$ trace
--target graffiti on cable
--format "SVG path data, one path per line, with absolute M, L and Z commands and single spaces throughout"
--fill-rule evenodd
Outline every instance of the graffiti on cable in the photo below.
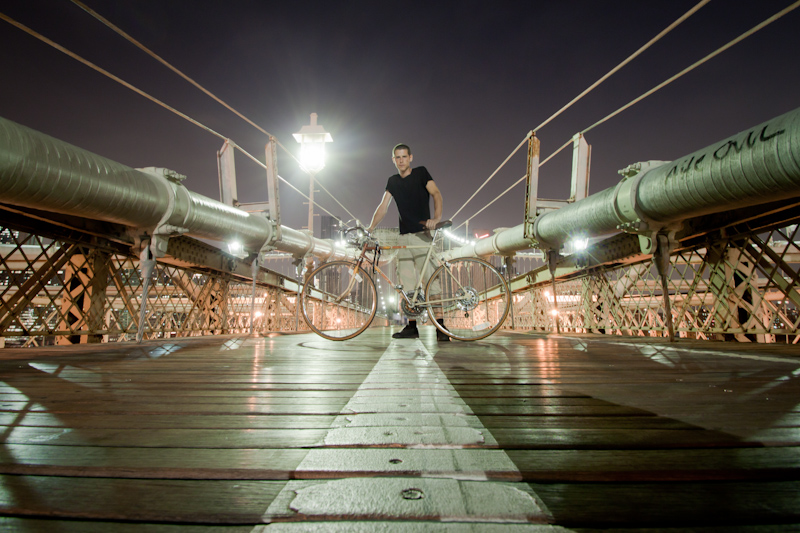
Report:
M 771 133 L 768 132 L 769 125 L 765 125 L 759 132 L 755 129 L 748 132 L 745 138 L 737 142 L 736 139 L 726 141 L 715 150 L 711 155 L 715 161 L 721 161 L 733 155 L 739 154 L 744 150 L 750 150 L 758 144 L 767 142 L 776 137 L 785 133 L 784 128 Z M 701 171 L 704 163 L 709 154 L 706 153 L 698 156 L 693 156 L 672 166 L 666 176 L 666 178 L 679 174 L 684 174 L 691 171 Z

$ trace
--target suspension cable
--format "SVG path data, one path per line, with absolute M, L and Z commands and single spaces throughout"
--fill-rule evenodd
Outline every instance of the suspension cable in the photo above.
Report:
M 800 6 L 800 0 L 799 0 L 729 42 L 658 85 L 648 91 L 585 129 L 581 133 L 585 133 L 600 125 L 649 96 L 723 52 L 792 11 Z
M 484 182 L 472 195 L 450 218 L 455 218 L 489 181 L 495 176 L 516 153 L 526 144 L 533 133 L 531 130 L 520 143 L 501 164 Z
M 182 118 L 216 136 L 223 140 L 231 140 L 223 135 L 138 88 L 69 50 L 0 12 L 0 19 L 5 21 L 63 53 L 111 79 Z M 260 166 L 266 169 L 266 165 L 234 142 L 231 141 L 237 149 Z M 281 176 L 277 176 L 279 179 L 297 192 L 311 202 L 310 198 Z M 335 218 L 341 220 L 325 208 L 314 202 L 314 205 Z
M 277 177 L 284 183 L 307 200 L 312 203 L 317 207 L 340 222 L 342 221 L 340 217 L 338 217 L 320 205 L 310 199 L 311 198 L 301 191 L 284 178 L 279 175 Z M 267 169 L 266 164 L 259 160 L 233 141 L 228 139 L 236 149 L 240 150 L 242 153 L 264 169 Z
M 637 57 L 687 19 L 712 0 L 701 0 L 701 1 L 644 45 L 590 86 L 568 103 L 540 124 L 534 131 L 538 131 L 589 93 L 594 89 Z
M 274 138 L 278 146 L 295 161 L 302 166 L 298 158 L 281 143 L 276 137 L 254 122 L 180 70 L 107 19 L 87 6 L 79 0 L 70 0 L 77 6 L 134 45 L 165 66 L 230 111 L 268 137 Z M 336 197 L 321 184 L 318 185 L 352 218 L 356 218 Z M 243 149 L 237 145 L 238 150 Z
M 276 137 L 228 104 L 187 75 L 124 31 L 107 19 L 78 0 L 70 0 L 77 6 L 140 49 L 165 66 L 226 108 L 268 137 Z M 289 155 L 296 160 L 298 159 L 276 138 L 277 144 Z
M 529 140 L 531 136 L 553 120 L 633 60 L 687 19 L 712 0 L 701 0 L 701 1 L 631 55 L 607 73 L 535 128 L 529 132 L 523 140 L 502 163 L 484 182 L 473 194 L 450 218 L 455 218 L 488 182 L 502 169 L 512 156 L 516 154 L 525 143 Z M 485 207 L 480 212 L 483 211 Z
M 474 214 L 459 225 L 452 229 L 458 229 L 463 226 L 505 195 L 527 178 L 527 174 L 523 176 L 499 195 L 494 199 Z M 538 167 L 541 167 L 571 144 L 574 141 L 570 140 L 564 144 L 540 163 Z
M 5 21 L 63 53 L 115 81 L 153 102 L 159 105 L 201 128 L 224 140 L 225 136 L 204 125 L 163 102 L 114 75 L 95 64 L 85 59 L 33 30 L 0 12 L 0 19 Z
M 799 0 L 747 31 L 670 78 L 661 83 L 580 132 L 584 134 L 607 121 L 686 74 L 760 30 L 779 19 L 800 6 Z M 453 229 L 458 229 L 498 200 L 523 181 L 527 177 L 524 176 L 464 222 Z M 573 142 L 569 140 L 539 164 L 539 168 Z

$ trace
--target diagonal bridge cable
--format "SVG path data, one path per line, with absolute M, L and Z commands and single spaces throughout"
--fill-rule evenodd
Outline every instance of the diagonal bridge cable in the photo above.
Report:
M 641 47 L 561 108 L 528 133 L 522 141 L 490 176 L 484 182 L 451 218 L 455 218 L 477 194 L 505 165 L 527 142 L 534 133 L 538 131 L 557 117 L 633 60 L 691 16 L 711 0 L 702 0 Z M 496 199 L 466 221 L 470 220 L 498 199 Z M 562 146 L 556 153 L 562 151 Z M 467 222 L 460 225 L 455 229 L 459 228 Z
M 134 45 L 168 68 L 224 107 L 267 136 L 274 138 L 279 147 L 302 167 L 302 164 L 294 154 L 290 151 L 273 135 L 228 104 L 200 84 L 144 45 L 107 19 L 78 0 L 70 0 L 74 4 Z M 356 218 L 340 201 L 317 180 L 317 184 L 352 218 Z M 237 148 L 244 152 L 242 148 L 234 144 Z M 314 202 L 317 207 L 323 208 Z M 338 220 L 339 218 L 332 215 Z
M 794 10 L 800 7 L 800 0 L 798 0 L 772 16 L 727 43 L 663 82 L 584 129 L 579 133 L 584 134 L 607 121 L 693 70 L 750 36 Z M 498 200 L 527 178 L 523 176 L 480 210 L 454 229 L 458 229 Z M 569 140 L 539 164 L 540 168 L 546 163 L 571 144 L 573 140 Z
M 223 140 L 230 140 L 230 139 L 147 93 L 102 68 L 38 33 L 1 12 L 0 13 L 0 20 L 3 20 L 63 53 L 111 79 L 182 118 L 214 135 Z M 249 158 L 266 170 L 266 165 L 234 142 L 233 145 Z M 281 176 L 277 177 L 303 197 L 311 202 L 310 198 Z M 314 201 L 314 205 L 338 220 L 340 219 Z
M 70 0 L 74 4 L 137 47 L 168 68 L 201 91 L 232 112 L 268 137 L 274 137 L 273 135 L 205 88 L 200 84 L 134 38 L 107 19 L 78 0 Z M 281 142 L 276 139 L 277 144 L 289 155 L 299 163 L 297 159 Z

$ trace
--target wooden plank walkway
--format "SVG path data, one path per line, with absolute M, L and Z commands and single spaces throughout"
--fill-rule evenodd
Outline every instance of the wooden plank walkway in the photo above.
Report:
M 666 343 L 659 339 L 500 333 L 477 343 L 436 343 L 433 329 L 423 327 L 421 340 L 391 340 L 391 329 L 374 328 L 352 341 L 333 343 L 310 334 L 173 340 L 119 345 L 98 345 L 0 351 L 0 530 L 6 531 L 468 531 L 663 531 L 667 529 L 711 531 L 800 531 L 800 349 L 791 346 L 685 342 Z

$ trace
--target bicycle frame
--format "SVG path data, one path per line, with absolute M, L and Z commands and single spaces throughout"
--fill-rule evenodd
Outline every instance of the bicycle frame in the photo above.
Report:
M 372 266 L 373 272 L 377 272 L 387 283 L 394 287 L 395 291 L 404 299 L 411 310 L 419 305 L 419 297 L 422 292 L 423 282 L 425 271 L 425 267 L 422 268 L 418 274 L 417 281 L 411 298 L 402 290 L 402 286 L 393 286 L 391 280 L 380 268 L 376 260 L 370 260 L 367 254 L 369 247 L 369 242 L 365 242 L 362 248 L 361 254 L 355 263 L 355 267 L 351 272 L 351 277 L 345 294 L 351 290 L 355 281 L 355 277 L 359 267 L 366 271 L 362 266 L 365 261 Z M 434 270 L 442 264 L 447 265 L 446 261 L 441 261 L 438 256 L 434 254 L 435 243 L 441 229 L 435 229 L 430 245 L 424 246 L 380 246 L 380 250 L 405 249 L 419 249 L 426 248 L 428 249 L 425 260 L 424 265 L 431 264 Z M 457 298 L 440 299 L 436 300 L 426 300 L 423 305 L 428 308 L 435 304 L 442 304 L 460 300 Z M 460 288 L 464 288 L 452 274 L 451 278 L 457 283 Z M 430 296 L 426 294 L 426 298 Z
M 375 316 L 377 300 L 375 277 L 376 273 L 400 294 L 402 311 L 411 318 L 429 316 L 438 330 L 457 340 L 469 341 L 484 338 L 496 331 L 502 324 L 509 311 L 511 298 L 509 289 L 501 274 L 489 263 L 479 258 L 458 258 L 444 261 L 434 249 L 439 233 L 450 221 L 446 221 L 435 230 L 432 241 L 427 245 L 383 246 L 360 228 L 347 231 L 357 231 L 353 240 L 348 232 L 348 241 L 359 246 L 362 250 L 353 261 L 334 261 L 322 265 L 309 274 L 302 291 L 302 309 L 304 318 L 314 332 L 329 340 L 347 340 L 363 332 L 370 324 Z M 395 285 L 379 265 L 381 251 L 402 248 L 428 248 L 424 260 L 425 267 L 417 271 L 415 288 L 404 293 L 402 285 Z M 431 279 L 424 280 L 428 266 L 434 267 Z M 325 309 L 326 302 L 334 304 L 334 312 L 329 314 Z M 322 292 L 315 294 L 317 287 Z

